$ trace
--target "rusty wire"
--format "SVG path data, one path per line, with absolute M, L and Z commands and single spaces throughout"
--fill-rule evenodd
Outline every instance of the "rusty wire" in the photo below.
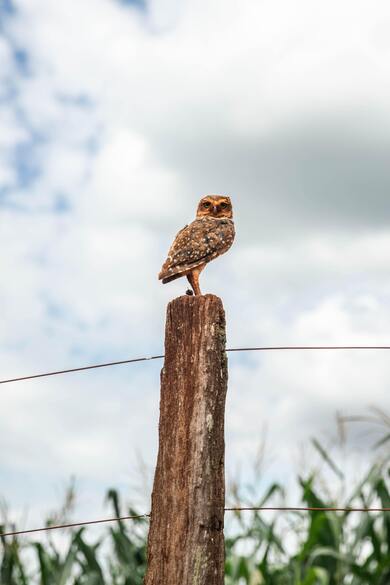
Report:
M 351 508 L 329 507 L 231 507 L 224 510 L 237 512 L 246 511 L 269 511 L 298 512 L 311 511 L 334 512 L 390 512 L 390 508 Z M 81 371 L 131 363 L 160 359 L 164 358 L 164 355 L 155 355 L 157 356 L 144 357 L 97 364 L 86 366 L 43 373 L 8 379 L 0 380 L 0 384 L 15 382 Z M 225 351 L 229 352 L 254 351 L 297 350 L 389 350 L 390 346 L 265 346 L 261 347 L 230 348 Z M 134 519 L 148 518 L 151 514 L 141 514 L 141 515 L 117 517 L 42 527 L 38 528 L 0 533 L 0 537 L 14 536 L 54 530 L 68 528 Z
M 73 368 L 30 375 L 15 378 L 0 380 L 0 384 L 4 384 L 14 382 L 57 375 L 88 370 L 112 366 L 125 364 L 144 361 L 159 359 L 165 357 L 162 355 L 157 356 L 144 357 L 125 360 L 103 363 Z
M 0 380 L 0 384 L 10 383 L 57 375 L 101 368 L 138 362 L 160 359 L 164 358 L 164 355 L 155 355 L 157 356 L 143 357 L 130 359 L 103 363 L 49 372 L 29 375 L 13 378 Z M 262 347 L 229 348 L 225 351 L 229 352 L 259 351 L 263 351 L 310 350 L 389 350 L 390 346 L 266 346 Z
M 230 511 L 236 512 L 249 511 L 270 511 L 293 512 L 304 512 L 308 511 L 325 512 L 344 512 L 348 513 L 357 512 L 390 512 L 390 507 L 384 508 L 380 508 L 374 507 L 370 508 L 364 507 L 360 508 L 340 507 L 229 507 L 224 509 L 225 512 Z M 139 515 L 125 516 L 70 523 L 57 525 L 50 525 L 45 527 L 0 533 L 0 538 L 11 536 L 16 536 L 40 532 L 44 532 L 53 530 L 78 527 L 80 526 L 93 525 L 104 523 L 134 519 L 150 518 L 150 514 L 143 514 Z
M 90 521 L 84 521 L 72 523 L 57 525 L 51 525 L 44 527 L 37 528 L 3 533 L 0 533 L 0 537 L 13 536 L 42 532 L 60 529 L 77 527 L 81 526 L 112 522 L 133 519 L 139 519 L 149 517 L 149 514 L 141 514 L 143 515 L 128 516 L 116 517 L 103 519 L 99 519 Z

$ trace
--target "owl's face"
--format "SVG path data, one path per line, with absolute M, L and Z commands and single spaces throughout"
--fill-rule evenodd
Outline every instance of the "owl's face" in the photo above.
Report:
M 196 217 L 199 218 L 205 217 L 224 218 L 233 218 L 232 205 L 229 197 L 225 196 L 217 195 L 210 195 L 202 198 L 199 203 Z

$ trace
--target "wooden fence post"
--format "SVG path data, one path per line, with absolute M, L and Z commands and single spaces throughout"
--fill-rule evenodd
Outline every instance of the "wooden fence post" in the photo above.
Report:
M 200 296 L 182 296 L 169 303 L 167 313 L 164 366 L 161 375 L 161 388 L 158 456 L 152 496 L 151 520 L 148 541 L 148 565 L 144 585 L 224 585 L 224 537 L 223 533 L 225 488 L 224 483 L 224 419 L 227 384 L 227 361 L 225 351 L 225 316 L 221 300 L 213 295 Z

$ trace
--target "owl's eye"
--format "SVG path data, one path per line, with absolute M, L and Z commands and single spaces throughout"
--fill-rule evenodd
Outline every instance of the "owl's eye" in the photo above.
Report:
M 203 203 L 203 207 L 207 209 L 208 208 L 212 205 L 211 204 L 209 201 L 207 201 Z
M 221 202 L 220 205 L 221 208 L 224 209 L 228 208 L 229 206 L 229 204 L 225 202 Z

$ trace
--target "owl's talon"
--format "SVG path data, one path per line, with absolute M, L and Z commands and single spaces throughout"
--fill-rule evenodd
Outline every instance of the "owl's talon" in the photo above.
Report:
M 193 292 L 191 289 L 187 289 L 186 291 L 186 295 L 191 296 L 193 296 L 194 293 Z

